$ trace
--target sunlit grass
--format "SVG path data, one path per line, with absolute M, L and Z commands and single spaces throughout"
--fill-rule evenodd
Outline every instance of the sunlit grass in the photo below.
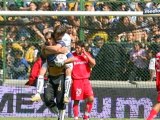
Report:
M 56 118 L 48 118 L 50 117 L 46 118 L 48 117 L 42 118 L 34 118 L 36 117 L 32 118 L 23 118 L 21 117 L 17 118 L 13 117 L 9 117 L 5 118 L 7 117 L 1 118 L 0 116 L 0 120 L 59 120 Z M 99 119 L 91 118 L 91 120 L 145 120 L 143 119 L 136 119 L 138 118 L 134 119 L 117 119 L 113 118 L 115 119 L 111 118 L 107 119 L 103 119 L 97 118 Z M 75 120 L 72 118 L 65 118 L 65 120 Z M 82 120 L 82 118 L 79 118 L 79 120 Z

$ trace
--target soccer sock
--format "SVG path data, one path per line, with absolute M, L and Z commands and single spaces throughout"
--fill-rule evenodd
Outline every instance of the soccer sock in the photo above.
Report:
M 64 120 L 65 112 L 65 110 L 59 110 L 59 120 Z
M 37 80 L 37 84 L 36 89 L 37 87 L 37 93 L 42 93 L 44 82 L 44 77 L 40 75 L 39 76 Z
M 78 109 L 78 104 L 73 104 L 73 108 L 74 118 L 78 117 L 78 113 L 79 115 L 78 111 L 79 107 Z
M 72 82 L 71 76 L 66 76 L 65 81 L 65 92 L 64 96 L 67 97 L 69 96 L 69 93 L 71 85 L 71 80 Z
M 158 112 L 156 110 L 152 109 L 147 119 L 148 120 L 152 120 L 157 116 Z
M 87 102 L 86 104 L 85 111 L 85 115 L 88 116 L 89 116 L 90 111 L 91 112 L 93 104 L 93 102 Z

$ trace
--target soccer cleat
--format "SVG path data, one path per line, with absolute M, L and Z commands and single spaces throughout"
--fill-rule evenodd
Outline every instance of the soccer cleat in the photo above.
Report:
M 74 120 L 78 120 L 78 117 L 75 117 Z
M 69 102 L 69 98 L 68 97 L 64 97 L 64 99 L 63 103 L 68 104 Z
M 32 96 L 30 100 L 33 102 L 36 102 L 41 101 L 41 97 L 40 94 L 34 94 L 36 95 Z
M 89 116 L 84 115 L 83 120 L 89 120 Z

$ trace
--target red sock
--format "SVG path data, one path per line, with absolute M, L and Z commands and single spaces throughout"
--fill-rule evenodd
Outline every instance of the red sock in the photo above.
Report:
M 155 118 L 158 113 L 156 110 L 152 109 L 147 119 L 148 120 L 153 120 Z
M 93 104 L 93 102 L 87 102 L 86 105 L 85 111 L 89 113 L 91 112 Z
M 78 111 L 79 107 L 78 109 L 78 104 L 73 104 L 73 109 L 74 117 L 78 117 Z

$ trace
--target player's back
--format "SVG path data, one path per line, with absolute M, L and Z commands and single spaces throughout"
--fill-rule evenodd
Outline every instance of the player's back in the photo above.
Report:
M 71 50 L 71 38 L 69 34 L 65 33 L 63 37 L 62 36 L 62 40 L 65 44 L 69 51 Z

